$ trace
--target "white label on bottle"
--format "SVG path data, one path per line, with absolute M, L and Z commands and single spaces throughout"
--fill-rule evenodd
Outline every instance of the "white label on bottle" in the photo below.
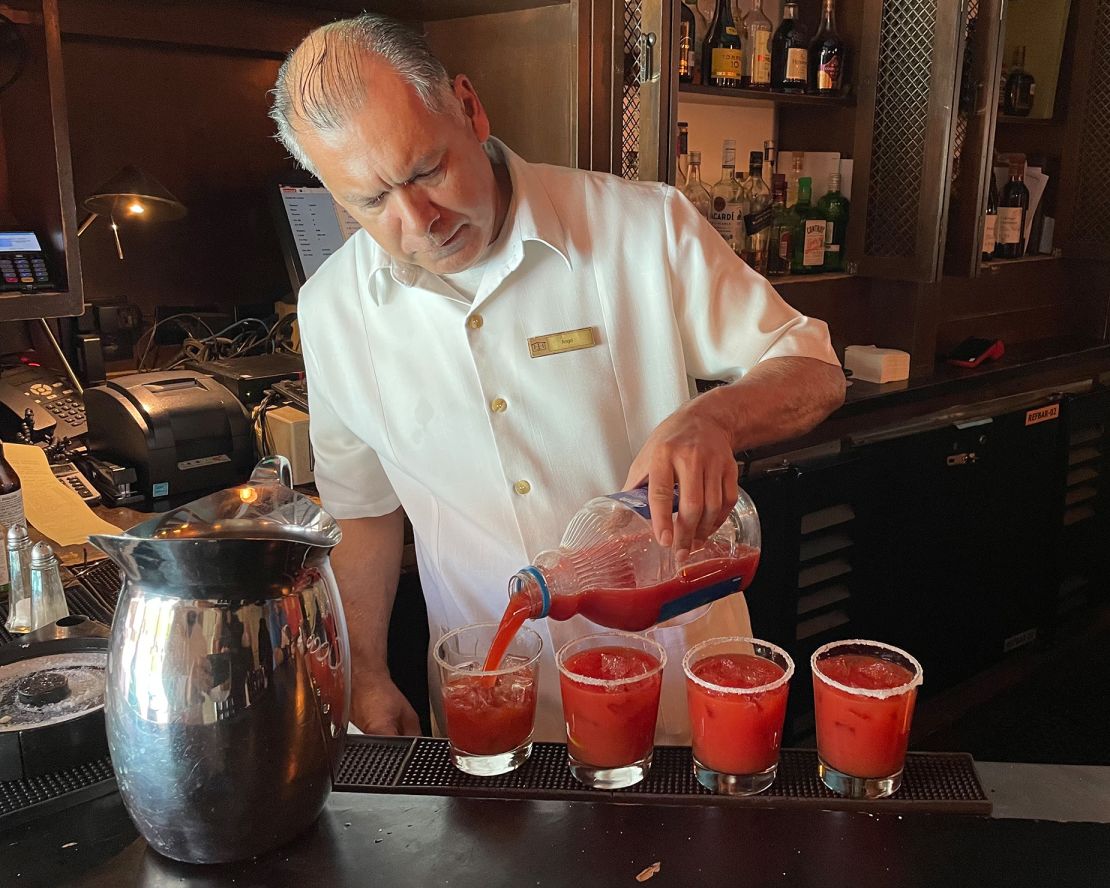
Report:
M 7 528 L 11 527 L 17 524 L 26 526 L 23 498 L 21 489 L 9 493 L 0 495 L 0 524 Z
M 784 227 L 779 236 L 779 257 L 784 263 L 789 263 L 791 259 L 791 236 L 790 229 Z
M 1030 82 L 1028 88 L 1028 92 L 1031 99 L 1035 94 L 1035 82 Z
M 771 75 L 771 57 L 769 45 L 771 35 L 769 31 L 763 30 L 754 31 L 754 39 L 750 42 L 754 45 L 750 49 L 752 63 L 751 80 L 752 84 L 765 85 L 770 83 Z
M 1020 244 L 1022 236 L 1022 222 L 1023 210 L 1019 207 L 999 207 L 997 219 L 997 239 L 1000 244 Z
M 985 219 L 984 230 L 981 251 L 989 254 L 994 252 L 996 244 L 997 218 L 996 214 L 986 214 Z
M 809 219 L 805 221 L 803 248 L 803 266 L 811 267 L 823 265 L 824 259 L 826 228 L 825 220 Z
M 793 81 L 806 82 L 808 75 L 808 53 L 806 49 L 802 48 L 789 48 L 787 52 L 785 79 L 788 81 Z

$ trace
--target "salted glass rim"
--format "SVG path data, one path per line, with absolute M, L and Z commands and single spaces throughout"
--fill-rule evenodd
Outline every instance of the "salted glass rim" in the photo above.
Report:
M 742 696 L 769 692 L 789 682 L 795 671 L 794 661 L 784 649 L 771 642 L 749 636 L 723 636 L 705 640 L 691 647 L 684 656 L 682 663 L 683 671 L 687 679 L 708 690 L 718 693 Z M 764 647 L 783 657 L 787 664 L 782 675 L 770 682 L 751 688 L 743 688 L 720 685 L 696 676 L 690 668 L 693 657 L 703 649 L 713 645 L 746 643 Z M 770 657 L 760 657 L 774 662 Z
M 520 638 L 522 633 L 533 636 L 538 644 L 535 652 L 526 661 L 490 670 L 479 668 L 468 668 L 446 662 L 440 654 L 440 647 L 450 639 L 467 631 L 479 629 L 492 629 L 494 634 L 501 623 L 497 622 L 480 622 L 465 625 L 444 633 L 433 646 L 433 657 L 438 665 L 449 672 L 470 675 L 495 676 L 508 674 L 533 665 L 541 656 L 543 649 L 543 639 L 535 630 L 527 626 L 521 626 L 513 640 Z M 510 654 L 507 648 L 506 655 Z
M 618 631 L 592 633 L 573 639 L 563 644 L 556 654 L 556 664 L 560 673 L 575 683 L 598 687 L 615 688 L 640 682 L 662 672 L 667 662 L 667 656 L 665 648 L 655 640 L 641 634 Z M 564 662 L 567 650 L 573 646 L 597 639 L 626 639 L 650 646 L 658 651 L 658 665 L 646 672 L 620 679 L 604 679 L 581 675 L 566 668 Z M 645 651 L 651 654 L 655 651 Z
M 828 685 L 851 695 L 882 699 L 903 695 L 923 684 L 923 668 L 918 660 L 906 651 L 893 645 L 869 639 L 844 639 L 826 643 L 814 651 L 810 660 L 812 674 Z M 818 667 L 819 657 L 824 653 L 838 647 L 853 645 L 870 647 L 894 653 L 903 658 L 912 666 L 913 674 L 909 681 L 894 688 L 874 689 L 853 687 L 839 682 L 823 673 Z

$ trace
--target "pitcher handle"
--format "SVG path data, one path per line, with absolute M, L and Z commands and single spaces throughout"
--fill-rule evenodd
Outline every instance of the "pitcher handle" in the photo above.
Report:
M 290 488 L 293 488 L 291 465 L 288 459 L 281 455 L 273 455 L 264 458 L 257 463 L 250 477 L 250 483 L 278 483 Z

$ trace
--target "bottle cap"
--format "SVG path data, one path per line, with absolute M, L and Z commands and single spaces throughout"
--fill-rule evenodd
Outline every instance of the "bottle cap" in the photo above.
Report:
M 726 150 L 731 149 L 735 150 L 736 143 L 736 139 L 724 139 L 723 146 Z
M 763 156 L 762 152 L 758 151 L 751 151 L 749 159 L 751 165 L 761 165 L 763 162 Z
M 691 150 L 688 155 L 690 164 L 700 164 L 701 162 L 702 155 L 701 151 L 695 150 Z
M 1025 155 L 1014 155 L 1009 160 L 1009 170 L 1011 176 L 1024 174 L 1026 163 Z
M 841 174 L 838 172 L 829 175 L 829 191 L 834 192 L 840 191 L 841 183 Z

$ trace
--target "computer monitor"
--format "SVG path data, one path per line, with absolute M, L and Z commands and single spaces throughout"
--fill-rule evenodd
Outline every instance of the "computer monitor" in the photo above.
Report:
M 278 182 L 274 191 L 276 220 L 287 268 L 294 294 L 315 271 L 359 229 L 359 225 L 349 213 L 334 200 L 329 191 L 313 178 L 305 174 L 301 176 L 290 175 Z

